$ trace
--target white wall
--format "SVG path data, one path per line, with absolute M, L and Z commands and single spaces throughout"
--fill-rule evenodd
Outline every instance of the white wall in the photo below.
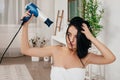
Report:
M 58 10 L 62 11 L 63 9 L 64 11 L 63 18 L 61 26 L 61 31 L 65 32 L 66 30 L 67 25 L 68 21 L 68 0 L 55 0 L 55 4 L 54 2 L 55 8 L 54 12 L 55 16 L 54 14 L 55 21 L 56 21 Z M 60 14 L 61 16 L 61 11 Z
M 2 0 L 0 0 L 0 12 L 1 14 L 4 8 L 4 4 L 3 6 L 4 1 Z
M 104 36 L 103 34 L 105 44 L 110 48 L 115 55 L 116 56 L 116 60 L 115 62 L 111 64 L 106 66 L 106 80 L 120 80 L 120 75 L 119 77 L 120 73 L 120 35 L 119 37 L 120 29 L 120 0 L 113 0 L 115 1 L 109 0 L 104 0 L 104 6 L 105 10 L 104 17 Z
M 38 5 L 37 5 L 40 9 L 42 12 L 42 14 L 43 12 L 45 16 L 46 15 L 49 19 L 50 17 L 50 21 L 51 20 L 54 22 L 54 0 L 38 0 Z M 54 23 L 48 28 L 49 27 L 45 24 L 43 23 L 45 22 L 43 22 L 39 20 L 38 19 L 37 30 L 37 35 L 41 37 L 41 38 L 45 38 L 50 40 L 51 36 L 53 33 L 53 31 Z
M 41 11 L 49 18 L 54 22 L 50 27 L 49 29 L 46 25 L 47 24 L 45 24 L 41 21 L 38 22 L 37 27 L 37 35 L 41 37 L 42 39 L 43 37 L 50 40 L 52 34 L 53 36 L 54 32 L 54 29 L 55 27 L 57 14 L 58 10 L 64 10 L 63 21 L 62 19 L 61 29 L 62 31 L 65 27 L 66 30 L 67 24 L 68 21 L 67 20 L 68 15 L 66 14 L 68 13 L 67 10 L 68 12 L 67 7 L 67 1 L 69 0 L 38 0 L 38 5 Z

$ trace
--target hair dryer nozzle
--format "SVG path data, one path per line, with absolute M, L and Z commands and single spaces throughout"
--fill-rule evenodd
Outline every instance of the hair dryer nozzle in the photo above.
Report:
M 45 23 L 49 28 L 52 23 L 53 23 L 48 17 L 44 23 Z

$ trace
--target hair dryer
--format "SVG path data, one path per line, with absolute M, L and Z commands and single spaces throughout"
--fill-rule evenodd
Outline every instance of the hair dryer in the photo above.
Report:
M 5 54 L 11 45 L 17 35 L 21 29 L 23 24 L 29 20 L 31 17 L 33 13 L 34 15 L 34 16 L 39 18 L 49 27 L 53 22 L 43 14 L 40 10 L 35 4 L 31 3 L 27 4 L 25 8 L 27 11 L 28 9 L 31 15 L 29 17 L 25 17 L 21 20 L 23 21 L 21 25 L 16 33 L 10 42 L 2 55 L 1 59 L 0 60 L 0 65 L 2 61 Z
M 24 17 L 22 20 L 24 25 L 25 21 L 26 23 L 31 17 L 33 13 L 35 17 L 39 18 L 49 27 L 53 22 L 43 14 L 37 6 L 33 3 L 30 3 L 26 5 L 25 8 L 28 12 L 28 9 L 31 15 L 27 17 Z

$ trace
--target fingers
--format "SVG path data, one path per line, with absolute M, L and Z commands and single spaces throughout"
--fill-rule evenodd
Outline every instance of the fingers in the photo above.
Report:
M 88 28 L 86 24 L 84 23 L 82 24 L 83 28 Z
M 25 14 L 21 17 L 21 21 L 24 17 L 30 17 L 31 15 L 29 11 L 31 10 L 29 10 L 25 12 Z M 33 14 L 32 15 L 33 17 Z
M 34 16 L 34 15 L 29 12 L 31 10 L 29 10 L 25 12 L 24 16 L 21 17 L 21 19 L 22 23 L 27 24 L 29 24 L 32 20 Z
M 31 21 L 33 19 L 34 15 L 33 13 L 29 21 Z
M 82 24 L 83 26 L 81 27 L 85 30 L 89 30 L 88 26 L 84 23 Z
M 84 33 L 86 29 L 86 24 L 83 23 L 82 25 L 82 29 L 84 29 L 80 31 L 83 33 Z
M 81 33 L 85 33 L 85 31 L 81 31 Z
M 31 15 L 30 12 L 30 10 L 26 11 L 26 14 Z
M 86 31 L 90 31 L 89 30 L 86 24 L 84 22 L 82 25 L 82 29 L 84 29 L 80 32 L 85 33 Z

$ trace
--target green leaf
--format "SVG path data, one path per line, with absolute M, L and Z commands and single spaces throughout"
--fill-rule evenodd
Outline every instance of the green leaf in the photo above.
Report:
M 89 21 L 90 24 L 93 31 L 92 30 L 92 34 L 96 37 L 99 32 L 100 32 L 103 27 L 103 26 L 99 24 L 100 21 L 104 12 L 104 9 L 98 10 L 100 5 L 100 3 L 96 0 L 96 2 L 95 2 L 92 0 L 82 0 L 84 5 L 83 9 L 84 7 L 83 11 L 84 9 L 84 19 Z

